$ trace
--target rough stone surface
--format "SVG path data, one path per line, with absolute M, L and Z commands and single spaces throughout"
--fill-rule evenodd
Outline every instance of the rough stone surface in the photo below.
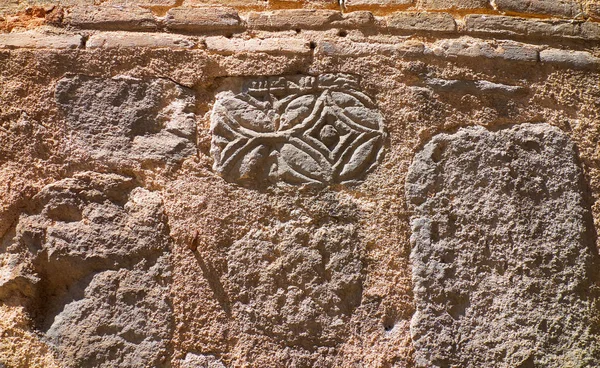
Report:
M 57 102 L 63 110 L 68 124 L 73 131 L 75 148 L 104 164 L 115 167 L 135 167 L 141 164 L 174 164 L 186 157 L 196 153 L 195 140 L 196 130 L 193 110 L 194 96 L 190 90 L 165 79 L 144 80 L 126 77 L 116 78 L 97 78 L 80 75 L 63 78 L 57 85 L 55 94 Z
M 447 13 L 423 13 L 406 12 L 402 13 L 395 13 L 387 18 L 387 27 L 392 30 L 409 31 L 421 31 L 444 32 L 454 32 L 456 29 L 456 24 L 453 17 Z
M 28 32 L 4 34 L 0 34 L 0 48 L 8 49 L 21 48 L 37 48 L 60 49 L 74 49 L 80 47 L 83 38 L 79 35 L 55 35 L 45 34 L 34 31 L 28 31 Z
M 2 263 L 2 269 L 19 268 L 20 273 L 29 272 L 31 293 L 21 294 L 14 292 L 13 297 L 27 297 L 29 313 L 34 316 L 39 330 L 44 332 L 45 340 L 57 350 L 64 367 L 92 366 L 97 367 L 137 367 L 147 365 L 158 367 L 167 366 L 170 350 L 170 337 L 172 329 L 172 311 L 169 294 L 170 272 L 168 229 L 165 225 L 161 199 L 157 194 L 135 186 L 132 179 L 112 174 L 82 173 L 47 186 L 33 198 L 31 208 L 20 217 L 12 232 L 3 239 L 5 250 L 1 257 L 14 257 L 12 261 Z
M 334 182 L 351 183 L 373 169 L 382 156 L 385 137 L 383 119 L 372 100 L 361 92 L 358 79 L 350 75 L 336 75 L 326 74 L 318 77 L 296 76 L 251 80 L 242 89 L 242 93 L 224 92 L 218 96 L 211 118 L 212 146 L 211 151 L 215 161 L 214 169 L 229 180 L 240 182 L 269 180 L 275 182 L 282 180 L 294 184 L 320 184 Z
M 251 28 L 274 30 L 318 29 L 328 27 L 363 27 L 373 25 L 375 20 L 371 12 L 359 11 L 343 14 L 341 12 L 332 10 L 320 10 L 294 9 L 292 10 L 283 10 L 268 12 L 251 12 L 248 16 L 248 26 Z
M 540 61 L 546 63 L 559 64 L 574 68 L 587 68 L 600 67 L 600 58 L 594 57 L 591 53 L 583 51 L 572 51 L 556 49 L 548 49 L 540 52 Z
M 458 10 L 462 11 L 469 10 L 485 9 L 490 7 L 489 1 L 483 0 L 420 0 L 419 5 L 422 9 L 441 10 Z
M 595 366 L 600 349 L 591 324 L 595 317 L 592 307 L 596 295 L 589 293 L 598 264 L 598 256 L 593 243 L 589 203 L 585 203 L 582 176 L 573 144 L 563 132 L 546 124 L 527 124 L 492 132 L 480 127 L 460 129 L 456 134 L 438 134 L 416 155 L 406 179 L 406 194 L 414 215 L 411 220 L 413 248 L 411 254 L 416 310 L 411 323 L 411 334 L 415 345 L 417 367 L 479 367 L 486 366 L 535 367 Z
M 344 4 L 347 8 L 351 9 L 354 7 L 405 7 L 413 4 L 415 0 L 345 0 Z
M 233 40 L 225 37 L 207 37 L 205 42 L 208 50 L 213 52 L 225 54 L 246 53 L 258 53 L 281 54 L 294 54 L 307 55 L 311 53 L 310 43 L 306 40 L 290 38 L 262 39 L 252 39 L 248 40 L 234 39 Z
M 571 18 L 575 18 L 582 15 L 582 8 L 581 3 L 570 0 L 518 0 L 495 0 L 494 3 L 496 9 L 502 12 L 515 13 L 541 14 Z
M 180 7 L 169 10 L 165 19 L 166 27 L 171 30 L 192 32 L 207 31 L 221 31 L 223 30 L 234 31 L 240 28 L 241 22 L 236 10 L 232 8 L 218 7 L 192 8 L 183 8 Z
M 155 48 L 181 48 L 188 49 L 197 46 L 197 42 L 188 37 L 166 34 L 155 34 L 124 32 L 104 32 L 90 36 L 85 46 L 90 49 L 99 48 L 111 48 L 132 47 Z
M 151 11 L 137 6 L 108 6 L 77 6 L 69 9 L 65 17 L 65 22 L 73 27 L 112 30 L 130 30 L 134 31 L 153 30 L 158 26 Z
M 512 41 L 484 41 L 468 37 L 462 37 L 457 39 L 444 40 L 435 42 L 432 46 L 428 47 L 425 53 L 432 53 L 438 56 L 449 58 L 463 57 L 470 58 L 493 59 L 500 59 L 519 62 L 537 62 L 539 58 L 538 48 L 534 46 Z

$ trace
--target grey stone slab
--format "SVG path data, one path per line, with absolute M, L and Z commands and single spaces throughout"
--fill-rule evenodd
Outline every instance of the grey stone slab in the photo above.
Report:
M 547 124 L 525 124 L 490 132 L 482 127 L 464 128 L 453 134 L 438 134 L 416 154 L 406 179 L 406 196 L 413 214 L 412 220 L 411 253 L 416 310 L 411 322 L 411 332 L 416 350 L 416 361 L 418 367 L 535 367 L 596 366 L 600 365 L 598 336 L 593 329 L 595 295 L 590 292 L 599 266 L 589 206 L 584 197 L 584 185 L 574 146 L 566 134 Z

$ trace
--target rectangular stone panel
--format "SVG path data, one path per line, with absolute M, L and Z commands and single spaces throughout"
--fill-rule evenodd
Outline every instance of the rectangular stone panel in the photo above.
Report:
M 415 157 L 406 179 L 406 196 L 414 215 L 411 220 L 412 263 L 416 310 L 411 323 L 411 332 L 416 350 L 416 362 L 419 367 L 541 367 L 592 366 L 600 348 L 590 326 L 594 318 L 590 288 L 593 283 L 591 275 L 598 266 L 588 205 L 584 200 L 582 176 L 573 144 L 563 132 L 547 124 L 524 124 L 496 131 L 489 131 L 482 127 L 464 128 L 453 134 L 437 134 Z

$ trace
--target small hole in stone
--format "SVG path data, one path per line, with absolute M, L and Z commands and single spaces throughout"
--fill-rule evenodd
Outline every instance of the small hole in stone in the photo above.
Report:
M 309 45 L 311 49 L 315 49 L 317 45 L 316 46 L 316 42 L 312 41 L 309 43 Z
M 233 34 L 231 33 L 229 33 L 224 36 L 229 39 L 233 38 Z
M 347 36 L 347 32 L 345 30 L 341 30 L 338 32 L 338 36 L 342 37 L 346 37 Z
M 394 327 L 394 325 L 392 324 L 385 324 L 384 326 L 384 330 L 387 332 L 391 331 Z
M 296 28 L 298 29 L 295 29 L 295 31 L 297 34 L 301 33 L 301 29 L 300 28 Z

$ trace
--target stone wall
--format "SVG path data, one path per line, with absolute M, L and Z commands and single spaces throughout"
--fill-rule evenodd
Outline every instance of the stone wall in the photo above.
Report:
M 600 4 L 594 1 L 546 0 L 352 0 L 338 1 L 247 0 L 8 0 L 0 4 L 0 367 L 600 367 L 599 258 L 600 196 Z

